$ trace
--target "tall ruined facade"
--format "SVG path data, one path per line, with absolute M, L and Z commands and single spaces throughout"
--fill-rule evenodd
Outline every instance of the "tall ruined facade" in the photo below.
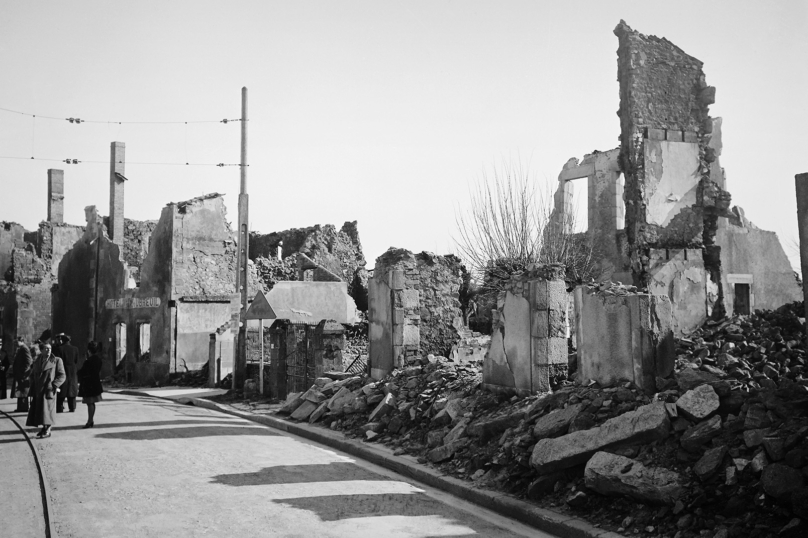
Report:
M 572 211 L 572 182 L 584 180 L 588 182 L 588 232 L 601 279 L 630 283 L 653 294 L 666 296 L 671 300 L 674 331 L 678 336 L 695 330 L 711 315 L 747 314 L 757 308 L 775 308 L 801 297 L 795 274 L 775 234 L 755 227 L 739 207 L 733 207 L 720 157 L 722 150 L 722 119 L 709 116 L 709 106 L 715 102 L 716 89 L 707 84 L 702 63 L 665 39 L 639 33 L 621 21 L 614 30 L 619 42 L 618 57 L 620 148 L 586 155 L 582 161 L 570 159 L 560 172 L 552 223 L 569 227 L 567 217 Z

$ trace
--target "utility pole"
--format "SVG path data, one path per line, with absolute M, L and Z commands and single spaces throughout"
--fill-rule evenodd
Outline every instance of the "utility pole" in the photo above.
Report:
M 247 324 L 246 313 L 248 305 L 248 267 L 249 243 L 248 216 L 249 200 L 247 190 L 247 87 L 242 87 L 241 139 L 240 188 L 238 203 L 238 222 L 236 291 L 240 298 L 239 325 L 237 347 L 233 375 L 232 390 L 243 389 L 246 377 L 247 355 Z

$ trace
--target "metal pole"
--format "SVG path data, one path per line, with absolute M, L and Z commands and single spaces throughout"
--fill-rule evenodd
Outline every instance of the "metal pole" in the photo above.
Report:
M 263 317 L 259 321 L 260 348 L 259 378 L 259 394 L 264 395 L 264 373 L 263 375 L 264 367 L 264 332 Z
M 236 359 L 235 362 L 232 388 L 236 390 L 243 389 L 246 377 L 247 355 L 247 326 L 246 313 L 248 304 L 248 275 L 249 241 L 248 216 L 249 200 L 247 190 L 247 87 L 242 87 L 242 96 L 241 137 L 240 190 L 238 208 L 238 227 L 236 291 L 240 297 L 239 329 Z

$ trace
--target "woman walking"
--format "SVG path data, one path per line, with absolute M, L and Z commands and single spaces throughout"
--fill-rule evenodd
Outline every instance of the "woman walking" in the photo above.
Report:
M 46 438 L 51 436 L 51 429 L 55 421 L 56 396 L 59 388 L 64 382 L 66 377 L 62 359 L 52 354 L 51 344 L 43 342 L 40 346 L 40 355 L 34 362 L 30 376 L 32 400 L 26 423 L 27 426 L 43 426 L 36 438 Z
M 94 425 L 94 418 L 97 402 L 102 401 L 102 395 L 103 389 L 100 378 L 100 373 L 102 365 L 102 360 L 100 354 L 101 348 L 100 343 L 94 341 L 89 342 L 87 351 L 88 357 L 78 372 L 78 377 L 80 381 L 80 385 L 78 394 L 82 397 L 82 403 L 86 404 L 88 409 L 88 421 L 83 428 L 92 428 Z

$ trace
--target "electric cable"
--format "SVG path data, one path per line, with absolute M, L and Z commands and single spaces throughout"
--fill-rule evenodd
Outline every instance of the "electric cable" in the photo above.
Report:
M 97 124 L 187 124 L 218 123 L 226 124 L 233 122 L 239 122 L 243 120 L 239 118 L 235 119 L 209 120 L 187 121 L 130 121 L 98 120 L 88 120 L 75 117 L 66 117 L 66 118 L 33 114 L 0 107 L 0 111 L 27 116 L 34 118 L 40 118 L 61 121 L 67 121 L 72 124 L 90 123 Z
M 175 166 L 214 166 L 218 167 L 237 166 L 243 166 L 239 163 L 234 164 L 228 163 L 192 163 L 188 162 L 182 163 L 154 162 L 120 161 L 117 162 L 129 165 L 152 165 Z M 0 159 L 45 161 L 56 162 L 62 162 L 68 164 L 81 164 L 85 163 L 92 164 L 109 164 L 109 161 L 84 160 L 74 159 L 59 159 L 35 157 L 0 156 Z

